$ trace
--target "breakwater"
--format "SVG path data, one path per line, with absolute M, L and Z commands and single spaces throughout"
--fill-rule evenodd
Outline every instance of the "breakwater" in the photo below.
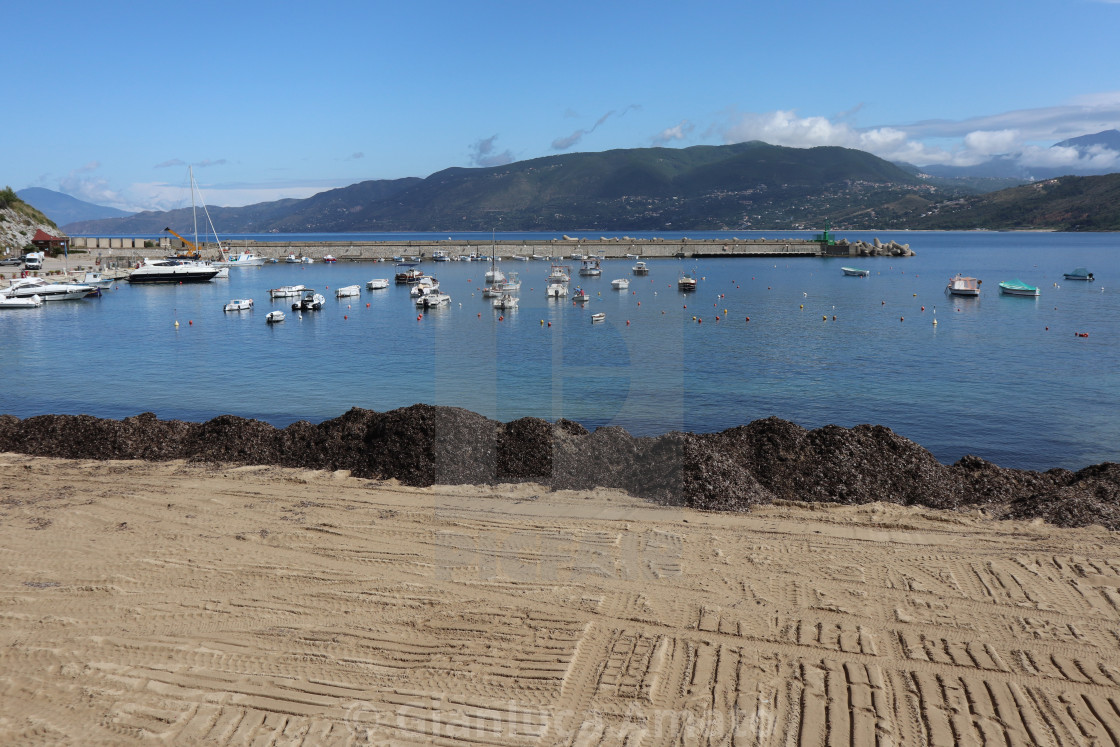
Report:
M 281 259 L 293 254 L 319 260 L 328 254 L 342 261 L 384 260 L 399 256 L 429 259 L 440 251 L 452 259 L 494 254 L 500 257 L 549 258 L 571 259 L 575 256 L 610 258 L 636 257 L 641 259 L 733 257 L 822 257 L 871 256 L 888 253 L 898 257 L 912 255 L 907 244 L 824 239 L 755 239 L 638 239 L 605 237 L 599 240 L 581 238 L 498 240 L 465 240 L 461 239 L 393 241 L 309 241 L 291 240 L 274 242 L 248 239 L 223 240 L 222 244 L 232 252 L 248 251 L 263 257 Z M 73 237 L 71 247 L 107 257 L 138 258 L 166 251 L 178 251 L 184 246 L 178 239 L 162 238 L 157 240 L 119 237 Z M 217 252 L 217 244 L 200 242 L 202 252 Z

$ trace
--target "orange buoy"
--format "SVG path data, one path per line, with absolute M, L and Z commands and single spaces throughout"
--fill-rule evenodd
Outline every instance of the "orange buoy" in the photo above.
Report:
M 344 320 L 348 320 L 348 315 L 344 315 Z
M 498 319 L 499 322 L 504 321 L 504 316 L 499 316 Z
M 418 314 L 417 317 L 417 319 L 418 321 L 422 319 L 422 314 Z
M 746 322 L 748 322 L 750 321 L 750 317 L 748 315 L 745 319 Z
M 189 326 L 193 326 L 193 320 L 189 320 L 188 323 Z

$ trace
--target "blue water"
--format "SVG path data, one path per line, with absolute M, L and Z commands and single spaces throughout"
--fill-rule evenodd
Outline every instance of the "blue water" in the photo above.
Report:
M 367 292 L 367 279 L 393 276 L 392 263 L 284 264 L 232 269 L 230 280 L 184 286 L 121 286 L 102 298 L 0 313 L 0 411 L 22 417 L 48 413 L 83 413 L 115 419 L 150 410 L 160 417 L 199 421 L 229 412 L 278 425 L 335 418 L 354 406 L 383 411 L 419 402 L 458 406 L 504 421 L 526 416 L 577 420 L 589 427 L 620 424 L 634 434 L 651 435 L 673 430 L 715 431 L 774 415 L 808 426 L 882 424 L 926 447 L 944 463 L 972 453 L 1008 467 L 1046 469 L 1120 460 L 1120 279 L 1117 235 L 1033 233 L 845 233 L 846 237 L 906 241 L 918 254 L 912 258 L 651 260 L 649 277 L 632 277 L 632 260 L 607 260 L 600 279 L 572 277 L 594 296 L 586 308 L 544 299 L 545 262 L 503 262 L 522 277 L 521 309 L 500 314 L 481 296 L 485 263 L 424 263 L 454 300 L 451 307 L 418 315 L 405 286 Z M 267 289 L 296 282 L 319 289 L 329 298 L 325 310 L 296 317 L 287 298 L 270 302 Z M 957 271 L 984 280 L 980 299 L 949 299 L 942 290 Z M 1041 288 L 1039 299 L 1000 297 L 997 282 L 1016 277 Z M 678 272 L 693 269 L 703 277 L 695 294 L 676 291 Z M 1062 272 L 1086 265 L 1098 276 L 1093 284 L 1062 281 Z M 222 305 L 240 296 L 255 298 L 255 311 L 226 314 Z M 360 283 L 361 298 L 335 300 L 334 288 Z M 269 327 L 263 317 L 273 307 L 287 310 L 288 322 Z M 869 278 L 845 277 L 840 265 L 870 268 Z M 630 276 L 630 292 L 613 291 L 610 280 Z M 590 314 L 605 311 L 607 322 L 591 325 Z

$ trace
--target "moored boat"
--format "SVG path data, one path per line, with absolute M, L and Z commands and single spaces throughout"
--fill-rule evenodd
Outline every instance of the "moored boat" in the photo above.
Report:
M 503 293 L 501 296 L 493 301 L 493 309 L 509 310 L 518 308 L 519 298 L 511 293 Z
M 266 323 L 271 324 L 277 323 L 285 321 L 286 316 L 284 312 L 280 310 L 272 310 L 265 316 Z
M 401 262 L 397 264 L 397 270 L 394 277 L 396 284 L 411 284 L 418 283 L 423 276 L 424 278 L 424 273 L 412 263 Z
M 612 288 L 616 290 L 627 290 L 629 287 L 629 280 L 625 278 L 619 278 L 611 281 Z
M 586 303 L 590 301 L 590 297 L 583 288 L 577 288 L 573 296 L 573 303 Z
M 865 277 L 869 276 L 869 270 L 850 267 L 841 267 L 843 274 L 847 276 L 852 276 Z
M 233 299 L 224 306 L 224 311 L 227 312 L 249 310 L 253 309 L 253 299 Z
M 353 297 L 360 295 L 360 285 L 350 285 L 337 288 L 336 291 L 336 298 Z
M 1002 295 L 1020 296 L 1035 297 L 1040 295 L 1039 289 L 1020 280 L 1016 279 L 1009 281 L 1003 281 L 999 283 L 999 288 Z
M 93 286 L 76 283 L 64 283 L 52 282 L 40 277 L 13 279 L 8 287 L 0 289 L 0 296 L 13 299 L 38 296 L 41 301 L 80 300 L 97 289 Z
M 951 295 L 966 297 L 978 297 L 980 292 L 980 286 L 982 282 L 976 278 L 963 276 L 959 273 L 948 281 L 946 292 Z
M 221 267 L 237 267 L 262 266 L 265 262 L 265 258 L 248 251 L 244 251 L 235 255 L 231 253 L 223 247 L 220 251 L 222 258 L 212 264 Z
M 368 281 L 366 285 L 368 290 L 386 289 L 389 285 L 388 279 L 382 278 L 376 278 Z
M 638 261 L 632 268 L 632 273 L 635 275 L 649 275 L 649 269 L 645 261 Z
M 683 271 L 678 278 L 678 289 L 681 291 L 694 291 L 697 287 L 697 280 L 694 275 Z
M 581 260 L 581 266 L 578 273 L 582 276 L 601 276 L 602 273 L 600 265 L 600 261 L 598 258 L 591 257 Z
M 1064 273 L 1064 279 L 1078 281 L 1094 281 L 1094 277 L 1093 273 L 1088 271 L 1087 268 L 1079 267 L 1068 273 Z
M 34 294 L 28 297 L 9 297 L 4 295 L 0 295 L 0 309 L 36 308 L 42 306 L 42 299 L 37 295 Z
M 194 261 L 168 258 L 157 260 L 150 260 L 145 258 L 143 264 L 131 271 L 127 278 L 128 282 L 132 284 L 153 283 L 184 283 L 207 282 L 215 278 L 219 273 L 220 268 Z
M 437 289 L 423 289 L 421 294 L 416 298 L 415 302 L 416 306 L 427 309 L 441 306 L 450 305 L 451 298 L 448 294 L 442 293 Z
M 599 312 L 592 314 L 591 319 L 592 323 L 603 322 L 606 318 L 606 314 L 602 312 Z
M 292 285 L 290 286 L 283 286 L 269 290 L 270 298 L 299 297 L 305 289 L 305 285 Z
M 304 311 L 321 310 L 325 302 L 324 296 L 318 293 L 313 289 L 303 289 L 300 301 L 292 304 L 292 311 Z
M 329 254 L 328 254 L 323 257 L 322 261 L 326 263 L 333 263 L 337 262 L 337 258 Z

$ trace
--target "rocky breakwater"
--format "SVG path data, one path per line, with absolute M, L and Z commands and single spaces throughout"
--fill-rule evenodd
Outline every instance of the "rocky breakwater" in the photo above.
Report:
M 884 256 L 905 257 L 914 256 L 915 252 L 911 250 L 909 244 L 900 244 L 893 240 L 883 244 L 877 237 L 870 243 L 860 240 L 852 242 L 842 239 L 837 241 L 837 245 L 842 246 L 854 247 L 855 253 L 861 256 Z
M 1100 525 L 1120 531 L 1120 464 L 1104 463 L 1074 472 L 1057 468 L 1044 472 L 1004 469 L 972 455 L 945 466 L 918 445 L 881 426 L 827 427 L 810 430 L 773 417 L 714 434 L 669 433 L 656 437 L 635 437 L 615 426 L 590 432 L 577 423 L 526 418 L 504 424 L 463 409 L 417 405 L 382 413 L 354 408 L 340 417 L 315 425 L 302 420 L 282 429 L 254 420 L 225 415 L 203 423 L 158 420 L 151 412 L 117 421 L 81 415 L 0 416 L 0 451 L 74 459 L 189 460 L 350 471 L 356 477 L 397 480 L 412 486 L 537 482 L 553 489 L 617 488 L 655 502 L 711 510 L 739 511 L 777 500 L 855 504 L 886 502 L 950 510 L 980 509 L 997 518 L 1040 519 L 1062 526 Z

